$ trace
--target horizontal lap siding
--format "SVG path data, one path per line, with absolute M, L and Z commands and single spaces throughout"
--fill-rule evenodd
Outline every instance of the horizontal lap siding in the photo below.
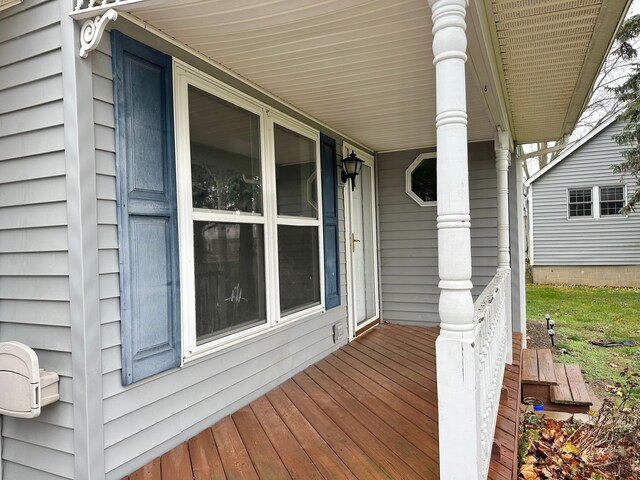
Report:
M 380 248 L 383 320 L 390 322 L 438 324 L 438 256 L 436 222 L 437 212 L 436 207 L 421 207 L 405 193 L 405 171 L 418 155 L 428 150 L 424 149 L 380 154 L 377 158 L 380 213 Z M 471 233 L 474 297 L 478 296 L 495 274 L 497 265 L 496 175 L 493 143 L 476 143 L 469 146 L 470 201 L 471 205 Z
M 640 265 L 640 214 L 632 213 L 627 217 L 615 217 L 595 219 L 567 219 L 567 188 L 590 188 L 594 186 L 614 186 L 626 184 L 628 197 L 635 191 L 634 178 L 628 177 L 621 183 L 621 175 L 613 173 L 611 167 L 623 160 L 620 151 L 624 149 L 612 140 L 611 136 L 621 131 L 623 123 L 614 122 L 580 147 L 533 183 L 533 252 L 535 265 Z
M 183 367 L 125 387 L 121 383 L 121 364 L 117 224 L 115 204 L 115 143 L 110 40 L 107 32 L 97 51 L 92 52 L 96 146 L 98 209 L 100 292 L 104 410 L 105 461 L 107 478 L 118 478 L 136 469 L 264 393 L 305 366 L 321 358 L 336 348 L 332 339 L 332 325 L 337 322 L 346 323 L 346 290 L 343 191 L 339 189 L 341 305 L 324 314 L 285 325 L 245 343 L 190 363 Z
M 0 341 L 20 341 L 35 349 L 42 367 L 60 374 L 60 401 L 43 409 L 39 418 L 31 419 L 3 418 L 2 435 L 3 480 L 73 478 L 73 413 L 71 379 L 71 343 L 69 315 L 68 247 L 61 62 L 60 6 L 58 2 L 28 1 L 0 13 Z

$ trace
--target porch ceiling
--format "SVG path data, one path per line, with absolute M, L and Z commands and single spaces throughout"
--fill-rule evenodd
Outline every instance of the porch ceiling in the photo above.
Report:
M 602 62 L 609 48 L 618 25 L 631 2 L 626 0 L 491 0 L 490 14 L 493 18 L 493 42 L 500 62 L 503 87 L 509 102 L 512 128 L 519 143 L 557 139 L 563 135 L 571 133 L 582 111 Z
M 132 14 L 315 118 L 376 151 L 394 150 L 435 144 L 435 72 L 432 62 L 430 9 L 426 0 L 300 0 L 293 2 L 282 0 L 189 0 L 185 1 L 147 0 L 132 7 Z M 488 25 L 487 49 L 495 54 L 498 78 L 514 136 L 519 142 L 558 138 L 573 128 L 626 3 L 620 0 L 485 0 L 483 6 Z M 467 96 L 470 140 L 492 139 L 494 130 L 485 97 L 478 85 L 471 61 L 467 76 Z

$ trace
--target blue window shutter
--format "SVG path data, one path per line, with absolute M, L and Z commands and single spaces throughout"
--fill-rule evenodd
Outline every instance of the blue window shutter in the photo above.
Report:
M 339 247 L 338 243 L 339 235 L 338 196 L 337 168 L 336 155 L 336 141 L 321 133 L 321 175 L 323 210 L 324 256 L 325 292 L 325 308 L 329 309 L 340 305 L 340 282 Z
M 116 127 L 117 201 L 120 266 L 122 361 L 122 380 L 125 385 L 180 365 L 181 350 L 176 182 L 173 125 L 172 58 L 113 30 L 112 45 Z

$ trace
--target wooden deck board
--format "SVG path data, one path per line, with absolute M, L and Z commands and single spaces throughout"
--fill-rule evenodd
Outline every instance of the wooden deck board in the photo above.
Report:
M 211 429 L 207 429 L 189 440 L 188 444 L 190 453 L 193 470 L 193 475 L 195 480 L 227 480 L 218 451 L 214 443 L 213 435 Z
M 557 384 L 550 387 L 550 398 L 553 403 L 573 405 L 573 399 L 567 378 L 564 364 L 555 364 L 556 376 L 557 380 Z
M 286 466 L 292 478 L 296 480 L 321 480 L 324 478 L 319 470 L 280 417 L 266 397 L 261 397 L 253 402 L 250 406 L 255 415 L 279 456 Z
M 161 480 L 162 476 L 161 469 L 161 463 L 160 458 L 156 458 L 151 462 L 146 465 L 140 469 L 131 474 L 128 478 L 131 480 Z
M 552 354 L 550 349 L 538 349 L 536 350 L 538 357 L 538 372 L 540 383 L 547 384 L 555 384 L 557 383 Z
M 185 478 L 190 478 L 193 476 L 192 471 L 193 473 L 190 457 L 189 449 L 186 442 L 185 442 L 161 456 L 161 462 L 162 478 L 169 480 L 181 480 Z
M 274 479 L 304 480 L 435 479 L 439 477 L 438 462 L 437 388 L 435 370 L 435 343 L 438 329 L 383 324 L 307 369 L 281 385 L 130 475 L 129 480 Z M 506 367 L 504 386 L 508 393 L 501 401 L 495 437 L 497 455 L 492 456 L 489 472 L 490 480 L 513 480 L 515 472 L 515 443 L 520 393 L 520 335 L 514 334 L 514 364 Z
M 348 467 L 329 445 L 313 427 L 285 394 L 279 388 L 267 393 L 267 397 L 278 414 L 294 435 L 301 446 L 305 451 L 325 478 L 329 479 L 332 475 L 336 478 L 340 478 L 355 479 L 355 476 Z
M 212 427 L 214 438 L 219 451 L 223 466 L 228 477 L 233 478 L 253 480 L 259 480 L 258 475 L 253 466 L 252 461 L 231 417 L 225 417 Z
M 232 415 L 235 425 L 250 456 L 255 469 L 259 477 L 264 480 L 277 479 L 287 480 L 291 478 L 287 470 L 250 407 L 244 407 Z
M 566 364 L 565 368 L 569 385 L 575 406 L 576 405 L 590 406 L 592 402 L 583 377 L 579 364 Z
M 361 424 L 365 426 L 382 444 L 386 444 L 387 448 L 397 455 L 423 478 L 434 478 L 433 473 L 437 468 L 438 464 L 435 459 L 430 458 L 415 445 L 403 436 L 394 430 L 393 426 L 385 422 L 385 412 L 377 412 L 373 404 L 370 408 L 353 397 L 348 391 L 337 385 L 328 377 L 319 370 L 312 367 L 306 370 L 306 375 L 322 388 Z
M 522 381 L 526 383 L 539 384 L 538 367 L 538 358 L 535 350 L 527 349 L 522 352 Z

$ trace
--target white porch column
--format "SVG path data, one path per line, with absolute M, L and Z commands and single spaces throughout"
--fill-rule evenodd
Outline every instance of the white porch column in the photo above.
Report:
M 501 131 L 499 127 L 495 137 L 494 145 L 496 156 L 497 190 L 497 220 L 498 266 L 498 270 L 505 269 L 510 270 L 511 264 L 509 239 L 509 196 L 508 183 L 509 155 L 511 142 L 509 133 Z M 508 330 L 506 359 L 507 363 L 512 363 L 512 358 L 513 354 L 511 341 L 512 335 L 511 290 L 508 288 L 506 302 L 507 326 Z
M 440 286 L 439 310 L 441 331 L 436 343 L 437 382 L 438 387 L 440 472 L 440 478 L 448 480 L 474 480 L 480 478 L 480 420 L 477 402 L 476 361 L 474 346 L 473 302 L 472 297 L 469 199 L 467 145 L 467 124 L 465 82 L 466 40 L 465 27 L 466 0 L 429 0 L 432 11 L 434 64 L 436 69 L 437 187 L 437 202 L 438 254 Z

